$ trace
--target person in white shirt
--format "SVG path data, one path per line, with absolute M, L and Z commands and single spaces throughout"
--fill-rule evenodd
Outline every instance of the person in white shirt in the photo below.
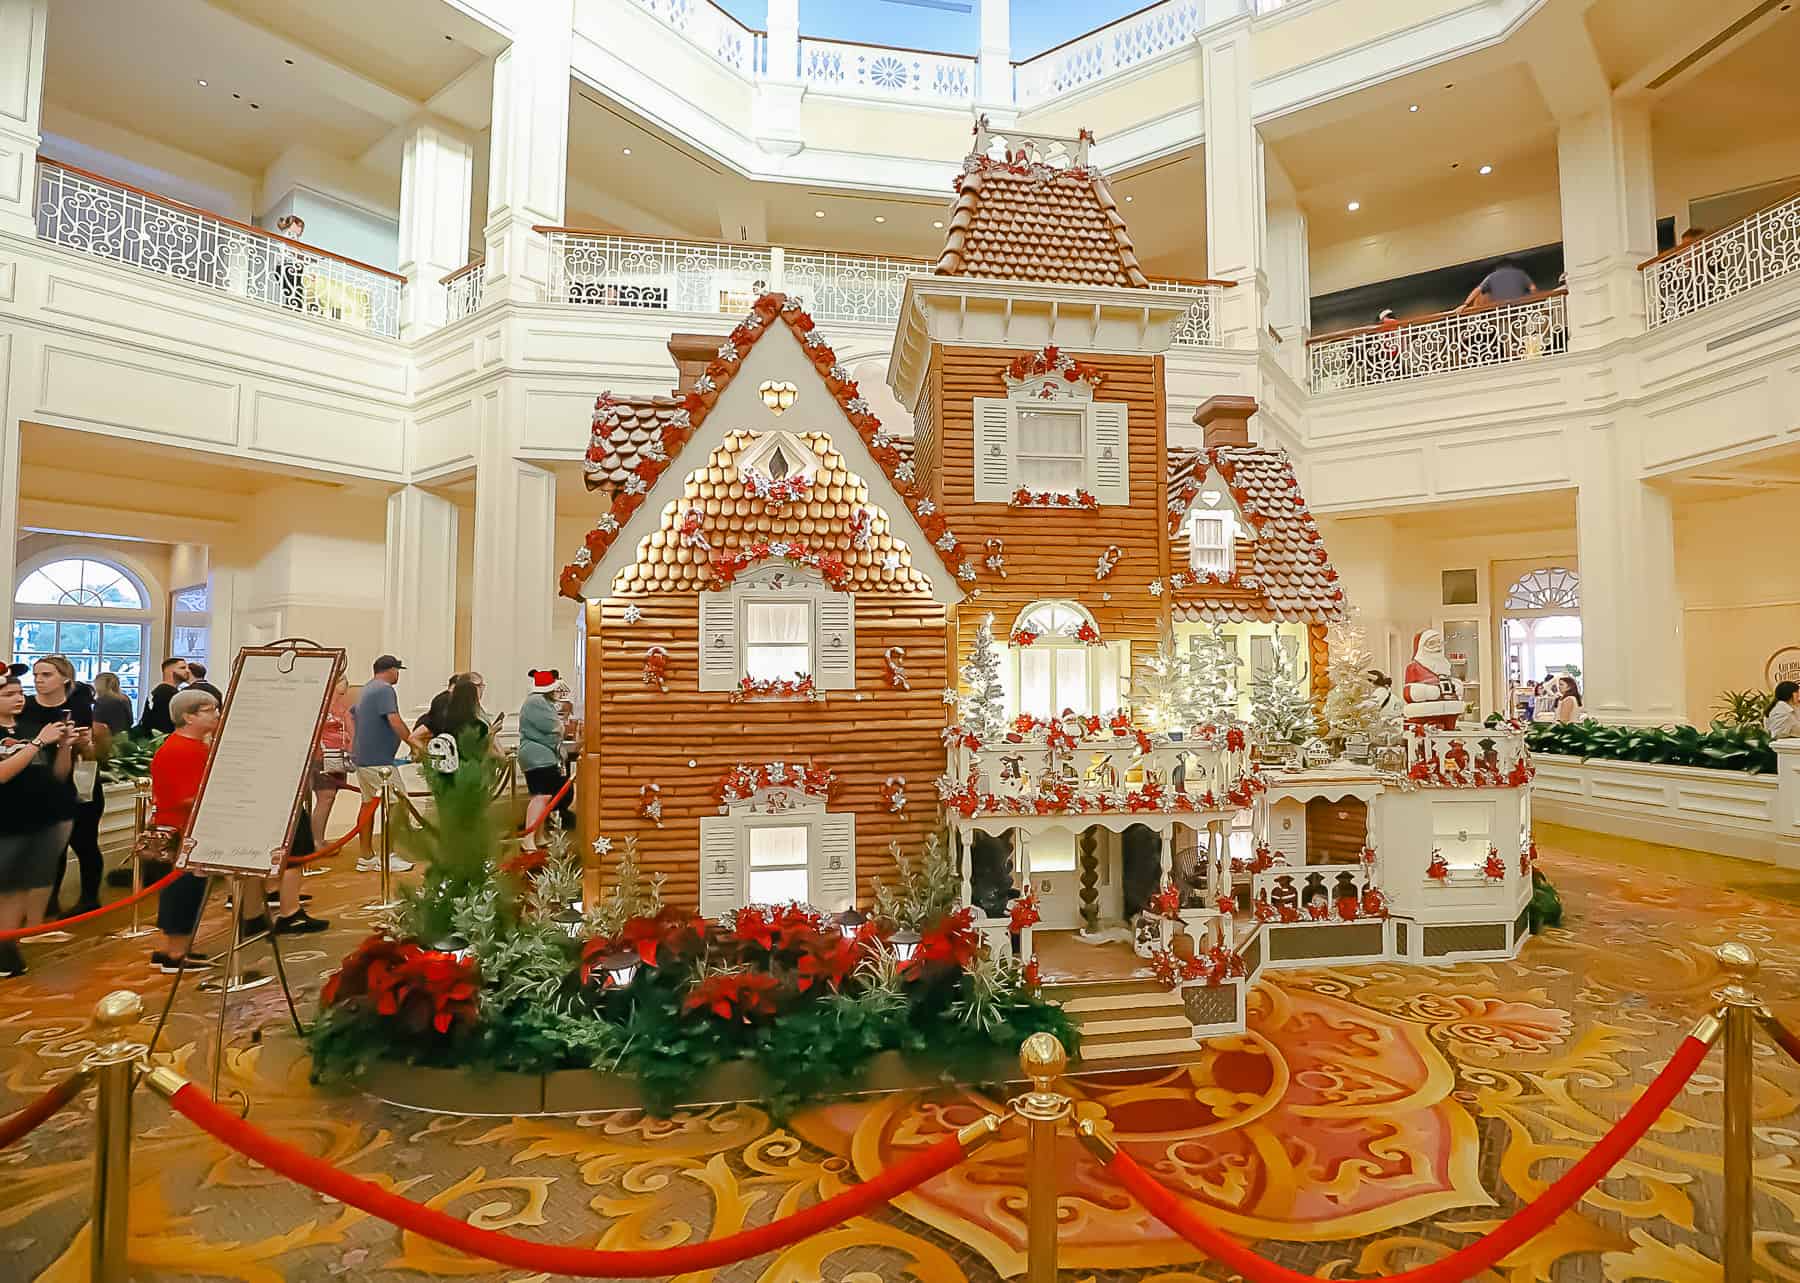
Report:
M 1764 720 L 1764 725 L 1771 739 L 1800 737 L 1800 684 L 1789 680 L 1777 684 L 1771 706 Z

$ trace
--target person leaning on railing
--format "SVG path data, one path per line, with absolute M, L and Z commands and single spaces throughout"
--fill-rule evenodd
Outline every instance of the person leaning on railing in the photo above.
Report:
M 283 305 L 291 310 L 302 311 L 305 305 L 304 265 L 299 255 L 289 249 L 284 248 L 279 266 L 282 283 Z M 289 213 L 277 221 L 276 230 L 282 236 L 296 242 L 303 241 L 305 229 L 304 219 L 300 215 Z
M 73 820 L 61 817 L 60 795 L 73 769 L 76 730 L 66 717 L 37 722 L 26 716 L 26 698 L 20 681 L 26 666 L 16 664 L 0 669 L 0 931 L 36 925 L 42 920 L 56 866 L 61 861 Z M 17 942 L 0 941 L 0 978 L 23 976 L 27 968 Z

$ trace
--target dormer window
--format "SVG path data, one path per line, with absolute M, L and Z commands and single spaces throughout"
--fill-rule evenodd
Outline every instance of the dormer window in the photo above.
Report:
M 1235 570 L 1235 546 L 1239 538 L 1253 538 L 1253 530 L 1241 517 L 1229 494 L 1221 488 L 1207 487 L 1195 499 L 1188 515 L 1189 565 L 1195 572 L 1223 578 L 1231 576 Z
M 787 431 L 770 431 L 757 434 L 755 440 L 741 450 L 736 461 L 740 475 L 750 471 L 773 481 L 782 481 L 792 477 L 804 476 L 810 481 L 818 469 L 820 456 L 804 442 Z
M 1018 484 L 1034 491 L 1071 494 L 1080 488 L 1088 488 L 1085 412 L 1081 409 L 1051 410 L 1021 407 L 1019 412 L 1016 460 Z
M 787 476 L 791 466 L 786 454 L 778 444 L 769 457 L 768 464 L 768 473 L 773 479 L 780 480 Z

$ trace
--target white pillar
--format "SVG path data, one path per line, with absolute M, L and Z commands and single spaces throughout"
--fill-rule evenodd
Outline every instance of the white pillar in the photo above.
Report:
M 1557 134 L 1563 246 L 1569 296 L 1567 301 L 1571 348 L 1590 348 L 1642 332 L 1645 324 L 1642 282 L 1637 266 L 1657 252 L 1649 111 L 1647 104 L 1608 98 L 1602 106 L 1565 122 Z
M 553 612 L 557 591 L 555 533 L 556 479 L 553 473 L 517 457 L 523 407 L 500 397 L 502 419 L 486 423 L 477 461 L 471 615 L 471 667 L 485 675 L 492 709 L 515 709 L 528 691 L 527 670 L 536 667 L 568 667 L 553 650 Z
M 0 590 L 0 655 L 12 659 L 13 631 L 13 600 L 16 587 L 16 566 L 19 512 L 20 415 L 27 403 L 25 356 L 15 341 L 18 330 L 10 332 L 0 331 Z
M 766 71 L 756 82 L 752 103 L 751 126 L 752 136 L 760 149 L 773 155 L 788 156 L 797 154 L 804 146 L 800 125 L 800 107 L 804 92 L 800 68 L 799 31 L 799 0 L 769 0 L 767 11 Z
M 767 35 L 766 54 L 766 80 L 784 84 L 796 82 L 799 78 L 799 0 L 768 0 L 766 16 Z
M 458 509 L 452 501 L 414 486 L 406 486 L 388 497 L 381 644 L 383 650 L 401 657 L 411 675 L 403 687 L 409 706 L 421 710 L 455 669 L 455 633 L 458 568 Z
M 440 280 L 465 265 L 469 251 L 474 147 L 460 131 L 428 117 L 413 124 L 406 137 L 403 153 L 398 244 L 398 271 L 409 279 L 402 297 L 402 339 L 410 341 L 442 326 L 446 320 L 446 294 Z
M 979 0 L 979 45 L 976 96 L 977 109 L 989 114 L 996 125 L 1008 123 L 1016 113 L 1011 57 L 1009 0 Z
M 0 231 L 27 237 L 35 236 L 35 158 L 41 141 L 40 126 L 47 20 L 48 0 L 0 0 Z
M 1640 480 L 1636 449 L 1627 424 L 1608 422 L 1582 431 L 1577 512 L 1582 605 L 1582 683 L 1587 713 L 1605 723 L 1654 725 L 1684 720 L 1685 671 L 1682 605 L 1676 584 L 1673 520 L 1668 496 Z
M 514 41 L 495 61 L 490 151 L 484 300 L 541 301 L 548 274 L 547 244 L 543 235 L 532 231 L 534 225 L 561 225 L 565 216 L 568 117 L 573 0 L 534 0 L 516 7 Z
M 1221 309 L 1221 340 L 1227 347 L 1252 349 L 1259 346 L 1268 287 L 1264 269 L 1264 197 L 1262 144 L 1253 125 L 1251 110 L 1252 63 L 1249 23 L 1239 20 L 1210 35 L 1202 46 L 1208 277 L 1236 283 L 1224 292 Z
M 1267 203 L 1265 236 L 1268 288 L 1265 323 L 1280 335 L 1277 352 L 1282 369 L 1297 382 L 1305 380 L 1305 343 L 1310 334 L 1310 274 L 1307 218 L 1298 201 L 1296 190 L 1277 158 L 1264 149 L 1264 175 Z

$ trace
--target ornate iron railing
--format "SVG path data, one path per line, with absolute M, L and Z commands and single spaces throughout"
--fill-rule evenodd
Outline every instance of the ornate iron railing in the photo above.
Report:
M 1022 107 L 1038 103 L 1162 55 L 1189 43 L 1201 29 L 1203 18 L 1202 0 L 1164 0 L 1014 66 L 1014 99 Z
M 973 57 L 929 51 L 871 46 L 852 42 L 805 38 L 799 41 L 800 76 L 804 83 L 822 91 L 954 103 L 972 102 L 975 92 L 977 60 Z
M 816 319 L 846 320 L 891 323 L 898 321 L 906 279 L 929 268 L 922 260 L 870 257 L 829 252 L 784 251 L 781 289 L 797 297 Z
M 725 65 L 747 77 L 753 77 L 766 69 L 766 33 L 744 26 L 709 0 L 635 0 L 638 5 L 677 31 Z
M 441 284 L 446 294 L 446 320 L 451 323 L 460 320 L 478 310 L 482 302 L 485 260 L 477 260 L 442 278 Z
M 1513 304 L 1467 312 L 1456 312 L 1390 329 L 1372 328 L 1314 340 L 1308 348 L 1309 386 L 1313 393 L 1333 392 L 1521 361 L 1567 351 L 1568 327 L 1564 293 L 1560 291 Z
M 1647 325 L 1652 328 L 1698 311 L 1800 269 L 1800 196 L 1796 196 L 1642 265 Z
M 398 337 L 402 277 L 273 235 L 256 228 L 55 162 L 43 160 L 38 163 L 36 217 L 38 238 L 72 250 L 224 293 L 244 300 L 389 337 Z
M 1173 333 L 1171 346 L 1181 348 L 1204 348 L 1218 345 L 1217 315 L 1223 287 L 1217 284 L 1166 280 L 1150 282 L 1158 288 L 1189 294 L 1191 299 L 1188 312 L 1177 324 Z

